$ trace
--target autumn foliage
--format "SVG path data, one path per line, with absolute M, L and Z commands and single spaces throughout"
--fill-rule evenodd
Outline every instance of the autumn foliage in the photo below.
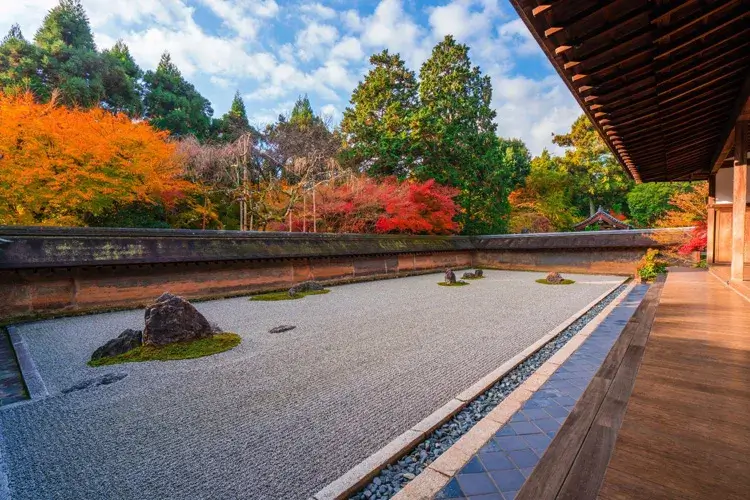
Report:
M 355 233 L 453 234 L 460 229 L 453 220 L 458 208 L 453 199 L 458 193 L 456 189 L 439 185 L 433 180 L 422 182 L 400 182 L 393 178 L 378 180 L 363 176 L 351 178 L 344 182 L 316 188 L 316 210 L 317 228 L 318 232 Z M 306 194 L 306 200 L 295 203 L 293 224 L 298 231 L 303 219 L 307 219 L 308 231 L 311 226 L 312 215 L 311 194 Z
M 162 203 L 168 206 L 192 188 L 192 184 L 178 177 L 180 170 L 174 161 L 174 146 L 166 141 L 166 133 L 154 131 L 147 123 L 136 123 L 123 114 L 114 115 L 99 108 L 84 110 L 55 105 L 55 99 L 46 104 L 37 103 L 31 94 L 7 95 L 0 93 L 0 224 L 85 226 L 87 217 L 96 216 L 119 205 L 135 202 Z
M 687 255 L 695 251 L 704 251 L 707 246 L 707 208 L 708 186 L 707 182 L 695 183 L 688 191 L 675 193 L 670 200 L 670 204 L 673 208 L 665 213 L 663 217 L 657 222 L 657 227 L 692 227 L 679 240 L 677 244 L 677 253 L 682 256 Z

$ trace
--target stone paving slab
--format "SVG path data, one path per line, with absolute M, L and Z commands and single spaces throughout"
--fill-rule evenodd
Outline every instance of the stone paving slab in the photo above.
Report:
M 51 395 L 41 400 L 0 410 L 1 453 L 7 463 L 9 489 L 14 498 L 222 498 L 285 499 L 306 498 L 436 410 L 454 396 L 528 346 L 613 285 L 620 278 L 570 275 L 580 283 L 562 288 L 534 284 L 540 273 L 488 271 L 488 277 L 463 288 L 437 287 L 440 274 L 336 287 L 331 293 L 288 302 L 253 302 L 240 298 L 200 303 L 196 307 L 226 330 L 238 332 L 244 340 L 235 350 L 207 358 L 166 363 L 156 362 L 89 368 L 84 362 L 96 347 L 125 328 L 141 326 L 142 310 L 46 321 L 17 326 Z M 128 375 L 112 385 L 62 394 L 63 389 L 106 372 Z M 272 335 L 266 331 L 281 324 L 296 324 L 295 331 Z
M 596 373 L 648 289 L 648 285 L 639 285 L 634 288 L 625 300 L 612 311 L 582 344 L 549 378 L 478 451 L 467 460 L 448 483 L 433 497 L 437 500 L 451 499 L 464 500 L 512 500 L 529 476 L 572 409 Z

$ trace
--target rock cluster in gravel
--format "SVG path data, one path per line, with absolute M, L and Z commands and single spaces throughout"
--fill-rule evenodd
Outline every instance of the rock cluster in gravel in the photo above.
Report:
M 548 283 L 557 284 L 562 283 L 564 280 L 562 276 L 561 276 L 559 272 L 551 272 L 546 276 L 546 280 Z
M 119 355 L 141 346 L 142 344 L 142 331 L 130 329 L 126 329 L 116 338 L 108 341 L 103 345 L 95 350 L 91 357 L 91 362 L 106 357 L 111 357 Z
M 147 307 L 145 311 L 145 327 L 143 331 L 143 345 L 162 346 L 177 342 L 190 341 L 213 336 L 213 328 L 206 318 L 191 304 L 184 299 L 169 293 L 164 293 L 157 299 L 155 303 Z
M 456 282 L 456 278 L 455 274 L 452 269 L 449 268 L 445 270 L 445 283 L 451 284 L 455 284 Z
M 535 353 L 522 362 L 486 391 L 470 403 L 450 420 L 437 429 L 411 451 L 395 463 L 388 466 L 366 486 L 349 499 L 354 500 L 382 500 L 389 499 L 399 491 L 491 411 L 556 352 L 561 348 L 625 289 L 627 285 L 623 284 L 569 326 Z
M 306 281 L 298 284 L 289 289 L 288 294 L 293 297 L 298 294 L 303 292 L 316 291 L 320 291 L 324 289 L 323 285 L 315 281 Z

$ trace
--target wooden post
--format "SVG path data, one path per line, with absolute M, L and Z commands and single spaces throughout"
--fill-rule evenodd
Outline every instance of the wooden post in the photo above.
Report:
M 747 199 L 747 164 L 748 136 L 748 121 L 737 121 L 735 128 L 735 141 L 733 187 L 732 247 L 731 274 L 731 280 L 744 280 L 744 250 L 746 237 L 745 232 L 745 223 Z
M 711 174 L 708 181 L 709 185 L 707 217 L 707 238 L 706 261 L 708 265 L 715 264 L 715 242 L 716 220 L 715 204 L 716 188 L 716 174 Z

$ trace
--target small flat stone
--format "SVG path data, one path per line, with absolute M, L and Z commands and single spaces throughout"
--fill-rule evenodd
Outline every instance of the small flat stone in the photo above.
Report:
M 269 333 L 281 333 L 295 329 L 297 327 L 294 325 L 280 325 L 269 330 Z

